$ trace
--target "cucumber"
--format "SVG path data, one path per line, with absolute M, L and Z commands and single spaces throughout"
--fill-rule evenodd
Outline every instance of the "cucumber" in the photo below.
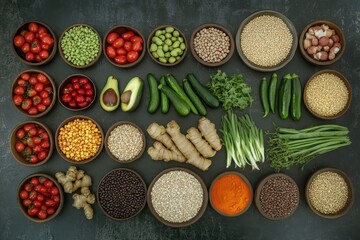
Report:
M 302 89 L 300 80 L 297 74 L 292 74 L 292 94 L 290 112 L 291 110 L 291 116 L 293 120 L 300 120 L 301 116 L 301 112 L 302 94 Z
M 206 87 L 199 82 L 193 73 L 188 73 L 186 77 L 189 81 L 191 85 L 202 100 L 209 106 L 214 108 L 219 107 L 220 104 L 217 98 L 213 95 L 211 93 Z
M 169 87 L 170 87 L 177 93 L 179 97 L 185 101 L 189 106 L 191 110 L 194 114 L 198 115 L 198 112 L 196 108 L 191 101 L 179 84 L 176 78 L 171 74 L 167 74 L 166 77 L 166 81 Z
M 150 113 L 154 113 L 158 108 L 160 101 L 158 86 L 158 83 L 155 76 L 151 73 L 147 74 L 147 79 L 149 87 L 150 96 L 150 100 L 148 106 L 148 112 Z
M 289 110 L 291 99 L 291 78 L 292 78 L 290 74 L 287 74 L 287 75 L 283 77 L 280 87 L 279 94 L 279 116 L 283 119 L 287 119 L 289 115 Z
M 163 113 L 167 113 L 169 110 L 169 106 L 170 106 L 168 97 L 164 93 L 160 91 L 161 105 L 161 112 Z M 160 80 L 160 84 L 163 84 L 161 85 L 166 86 L 166 78 L 163 74 L 163 76 L 161 76 Z
M 264 111 L 263 118 L 264 118 L 269 114 L 270 110 L 268 95 L 268 84 L 266 76 L 261 79 L 260 88 L 260 97 L 261 101 Z
M 187 116 L 190 112 L 190 108 L 188 104 L 172 89 L 169 87 L 165 85 L 160 84 L 158 88 L 167 96 L 172 103 L 176 111 L 182 116 Z
M 186 78 L 183 81 L 183 87 L 186 93 L 189 97 L 197 109 L 200 115 L 205 116 L 207 113 L 207 111 L 205 107 L 199 98 L 193 90 L 190 84 Z
M 276 73 L 273 73 L 271 79 L 269 86 L 269 92 L 268 96 L 269 98 L 269 102 L 270 108 L 273 114 L 275 111 L 276 100 L 276 96 L 277 84 L 278 78 Z

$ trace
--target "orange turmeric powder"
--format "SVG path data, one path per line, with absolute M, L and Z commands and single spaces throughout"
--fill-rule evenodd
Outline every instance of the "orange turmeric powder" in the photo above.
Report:
M 238 175 L 233 173 L 229 173 L 217 179 L 212 186 L 210 196 L 213 207 L 220 212 L 229 215 L 236 215 L 240 213 L 247 208 L 250 203 L 252 197 L 252 193 L 247 183 Z

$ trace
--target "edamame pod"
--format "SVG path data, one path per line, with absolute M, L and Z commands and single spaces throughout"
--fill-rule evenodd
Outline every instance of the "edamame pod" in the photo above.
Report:
M 263 77 L 260 84 L 260 97 L 264 112 L 263 117 L 264 118 L 268 115 L 270 110 L 269 106 L 268 91 L 268 83 L 266 77 Z
M 278 77 L 276 73 L 273 73 L 270 81 L 269 88 L 269 92 L 268 96 L 269 98 L 269 102 L 270 108 L 273 114 L 275 112 L 275 108 L 277 95 L 276 96 L 277 90 L 277 85 Z
M 151 73 L 150 72 L 147 76 L 148 86 L 149 84 L 150 100 L 148 106 L 148 112 L 150 113 L 154 113 L 157 109 L 159 105 L 160 101 L 158 86 L 157 80 L 156 80 L 155 76 Z
M 302 89 L 300 80 L 297 74 L 292 74 L 291 85 L 292 94 L 291 101 L 291 116 L 293 120 L 299 120 L 301 117 L 301 113 L 302 93 Z
M 279 116 L 283 119 L 287 119 L 289 114 L 289 110 L 291 99 L 291 78 L 292 78 L 290 74 L 288 74 L 284 76 L 281 83 L 279 93 Z

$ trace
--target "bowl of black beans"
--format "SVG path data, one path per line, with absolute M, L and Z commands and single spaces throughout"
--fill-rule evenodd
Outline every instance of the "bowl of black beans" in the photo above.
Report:
M 139 174 L 131 169 L 123 168 L 118 168 L 110 171 L 102 178 L 98 186 L 97 197 L 99 205 L 105 215 L 112 219 L 122 221 L 133 217 L 140 213 L 145 206 L 146 202 L 146 194 L 147 190 L 145 182 Z

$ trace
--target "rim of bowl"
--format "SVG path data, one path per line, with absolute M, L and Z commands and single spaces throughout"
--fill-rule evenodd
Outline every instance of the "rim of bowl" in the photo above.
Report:
M 36 23 L 46 28 L 51 35 L 52 35 L 54 42 L 51 52 L 49 53 L 49 57 L 43 61 L 39 62 L 32 62 L 26 61 L 25 56 L 23 57 L 20 49 L 14 45 L 13 41 L 12 44 L 12 48 L 16 56 L 24 63 L 31 66 L 37 66 L 44 65 L 50 62 L 56 54 L 57 48 L 57 39 L 55 34 L 51 27 L 44 23 L 36 20 L 32 20 L 34 21 L 28 21 L 23 23 L 18 27 L 17 28 L 13 35 L 12 41 L 22 30 L 23 30 L 31 23 Z
M 247 211 L 251 205 L 253 201 L 253 189 L 251 184 L 247 178 L 242 174 L 238 172 L 234 171 L 227 171 L 220 174 L 212 181 L 209 191 L 209 197 L 210 203 L 212 207 L 215 211 L 221 215 L 228 217 L 235 217 L 241 215 Z M 249 188 L 250 192 L 250 198 L 249 202 L 245 208 L 241 211 L 235 214 L 228 214 L 223 212 L 215 207 L 212 200 L 211 195 L 215 182 L 220 179 L 220 178 L 230 174 L 234 174 L 238 176 L 246 183 Z
M 346 41 L 344 33 L 342 29 L 340 28 L 334 23 L 330 21 L 321 19 L 312 22 L 307 25 L 303 30 L 299 38 L 299 45 L 300 51 L 303 57 L 309 62 L 315 65 L 324 66 L 330 65 L 337 61 L 341 58 L 344 53 L 346 46 Z M 332 60 L 324 61 L 320 61 L 316 60 L 309 55 L 306 51 L 303 46 L 303 40 L 305 39 L 305 35 L 308 29 L 313 26 L 315 25 L 319 25 L 320 24 L 325 24 L 329 26 L 330 28 L 334 29 L 338 36 L 339 36 L 341 43 L 341 47 L 340 51 L 336 55 L 334 59 Z
M 97 30 L 93 27 L 87 24 L 83 23 L 78 23 L 70 26 L 63 31 L 59 39 L 58 43 L 59 47 L 58 45 L 60 55 L 64 62 L 68 64 L 70 66 L 75 68 L 82 69 L 90 67 L 97 63 L 101 55 L 102 51 L 102 39 L 100 35 Z M 89 28 L 94 32 L 95 32 L 98 37 L 99 41 L 99 49 L 98 54 L 94 60 L 88 64 L 82 66 L 76 65 L 68 61 L 65 57 L 62 50 L 61 46 L 61 42 L 63 37 L 65 33 L 66 32 L 75 27 L 77 27 L 78 26 L 84 26 Z
M 353 205 L 355 197 L 354 196 L 354 189 L 351 181 L 349 177 L 342 171 L 338 169 L 334 168 L 323 168 L 319 170 L 318 170 L 314 173 L 311 176 L 307 182 L 305 190 L 305 193 L 306 201 L 310 209 L 316 214 L 321 217 L 329 219 L 334 219 L 339 218 L 345 215 Z M 343 178 L 346 183 L 348 187 L 348 199 L 343 209 L 339 210 L 339 212 L 332 214 L 324 214 L 318 211 L 314 208 L 310 202 L 308 194 L 310 186 L 310 185 L 316 176 L 325 172 L 333 172 L 338 174 Z
M 146 147 L 146 140 L 145 135 L 141 128 L 136 124 L 132 122 L 128 121 L 121 121 L 114 123 L 107 131 L 105 137 L 105 148 L 108 155 L 114 160 L 120 163 L 129 163 L 134 161 L 140 158 L 143 154 Z M 142 135 L 143 145 L 142 149 L 141 150 L 138 155 L 131 159 L 130 160 L 122 161 L 116 158 L 111 152 L 108 146 L 108 139 L 110 135 L 111 132 L 118 126 L 123 125 L 127 125 L 125 124 L 130 125 L 138 129 Z
M 260 182 L 257 187 L 255 191 L 255 195 L 254 200 L 255 198 L 255 204 L 259 212 L 266 218 L 270 220 L 276 220 L 274 221 L 281 220 L 288 218 L 293 215 L 296 211 L 299 205 L 300 199 L 300 195 L 299 188 L 295 181 L 289 176 L 283 173 L 274 173 L 267 176 L 263 179 Z M 270 179 L 274 178 L 277 177 L 284 177 L 294 184 L 295 188 L 296 186 L 297 198 L 297 202 L 295 207 L 292 212 L 290 212 L 287 216 L 276 218 L 271 217 L 264 212 L 261 206 L 259 196 L 260 198 L 260 193 L 265 183 Z
M 194 58 L 200 63 L 206 66 L 211 67 L 215 67 L 220 66 L 226 63 L 230 60 L 234 53 L 235 47 L 235 43 L 232 35 L 230 31 L 222 25 L 214 23 L 207 23 L 199 26 L 193 31 L 190 40 L 190 46 L 191 52 Z M 209 28 L 212 27 L 222 31 L 223 32 L 229 37 L 230 41 L 230 47 L 229 52 L 226 57 L 222 60 L 218 62 L 214 63 L 204 61 L 196 52 L 194 46 L 194 40 L 197 33 L 201 30 L 205 28 Z
M 31 115 L 20 108 L 22 107 L 16 106 L 13 102 L 13 106 L 15 106 L 18 111 L 27 116 L 33 118 L 37 117 L 41 117 L 47 114 L 53 107 L 56 101 L 56 93 L 57 95 L 56 86 L 54 80 L 45 72 L 41 70 L 37 69 L 27 69 L 29 70 L 25 70 L 19 73 L 13 81 L 11 89 L 11 95 L 13 98 L 14 94 L 14 88 L 16 87 L 17 81 L 22 74 L 25 73 L 33 74 L 34 73 L 40 73 L 45 75 L 48 79 L 53 89 L 52 98 L 51 104 L 48 106 L 44 112 L 41 112 L 35 115 Z
M 161 25 L 152 30 L 152 31 L 149 35 L 147 41 L 146 46 L 148 54 L 151 58 L 153 60 L 160 65 L 169 67 L 174 66 L 178 64 L 183 61 L 187 53 L 188 47 L 188 46 L 185 34 L 178 28 L 173 25 Z M 156 31 L 161 29 L 165 29 L 167 27 L 172 27 L 180 33 L 180 35 L 184 40 L 185 45 L 185 49 L 183 53 L 179 59 L 173 63 L 163 63 L 154 58 L 150 51 L 151 39 L 154 35 Z
M 95 101 L 96 97 L 96 87 L 93 80 L 88 76 L 84 74 L 78 73 L 74 74 L 72 74 L 65 78 L 61 83 L 58 88 L 58 100 L 63 107 L 69 110 L 74 111 L 79 111 L 88 109 Z M 88 105 L 82 108 L 71 108 L 71 107 L 66 105 L 61 99 L 61 92 L 65 85 L 71 81 L 69 80 L 73 77 L 83 77 L 87 78 L 92 85 L 94 90 L 93 99 Z
M 19 209 L 26 217 L 28 219 L 34 222 L 41 223 L 49 221 L 56 217 L 61 211 L 63 207 L 64 203 L 64 195 L 63 190 L 59 183 L 51 176 L 47 174 L 42 173 L 38 172 L 40 173 L 35 173 L 27 176 L 22 180 L 18 187 L 17 192 L 17 201 Z M 28 180 L 32 178 L 33 177 L 43 177 L 47 178 L 52 181 L 59 190 L 60 202 L 58 207 L 54 214 L 53 214 L 49 217 L 45 219 L 39 219 L 28 215 L 25 210 L 25 206 L 23 206 L 21 200 L 19 196 L 20 191 L 21 191 L 23 186 Z
M 180 167 L 175 167 L 173 168 L 169 168 L 162 171 L 158 174 L 154 178 L 149 186 L 147 193 L 147 200 L 150 211 L 157 220 L 165 225 L 169 227 L 177 228 L 191 226 L 189 225 L 193 224 L 199 220 L 203 215 L 204 214 L 208 204 L 208 198 L 209 200 L 207 188 L 205 184 L 199 175 L 188 169 Z M 185 222 L 179 223 L 175 223 L 167 221 L 160 216 L 155 210 L 152 203 L 151 196 L 151 192 L 154 185 L 162 175 L 163 175 L 172 171 L 182 171 L 192 175 L 193 176 L 198 180 L 202 188 L 203 192 L 203 202 L 201 207 L 195 217 Z
M 129 68 L 136 65 L 141 62 L 145 55 L 146 49 L 146 40 L 141 32 L 135 28 L 131 26 L 127 25 L 116 25 L 111 28 L 105 35 L 103 41 L 103 48 L 104 54 L 107 60 L 112 64 L 117 67 L 122 68 Z M 116 32 L 120 35 L 125 32 L 132 30 L 130 31 L 132 31 L 143 39 L 142 48 L 143 46 L 143 48 L 138 58 L 135 62 L 124 64 L 119 64 L 115 62 L 110 58 L 107 56 L 106 52 L 106 48 L 110 45 L 106 40 L 107 36 L 112 32 Z M 125 29 L 126 30 L 121 30 L 121 28 Z
M 341 116 L 346 113 L 350 106 L 352 101 L 352 89 L 350 84 L 346 77 L 339 72 L 334 70 L 329 69 L 325 69 L 317 72 L 312 75 L 308 80 L 304 88 L 303 95 L 303 100 L 306 107 L 311 114 L 321 119 L 323 119 L 327 120 L 339 118 Z M 335 75 L 341 79 L 344 83 L 348 91 L 349 95 L 348 94 L 349 98 L 348 101 L 346 105 L 340 112 L 335 115 L 331 116 L 323 116 L 313 111 L 308 104 L 308 102 L 306 99 L 307 94 L 306 94 L 309 83 L 311 82 L 313 78 L 324 73 L 327 73 Z
M 93 119 L 87 116 L 83 115 L 74 115 L 76 116 L 72 116 L 62 121 L 56 131 L 55 136 L 55 144 L 58 154 L 65 160 L 73 164 L 85 164 L 90 162 L 97 158 L 98 156 L 101 152 L 103 148 L 104 142 L 104 134 L 102 129 L 100 125 Z M 95 124 L 99 130 L 101 135 L 101 143 L 98 152 L 93 156 L 85 160 L 79 161 L 72 160 L 66 157 L 62 151 L 61 150 L 58 143 L 58 137 L 60 129 L 65 125 L 70 122 L 77 119 L 84 119 L 92 121 Z
M 127 168 L 117 168 L 112 170 L 111 170 L 104 175 L 99 182 L 96 195 L 98 204 L 102 212 L 108 217 L 114 220 L 121 221 L 127 220 L 136 216 L 143 210 L 146 204 L 147 200 L 146 195 L 147 191 L 147 187 L 145 182 L 141 175 L 137 172 L 134 170 Z M 139 178 L 143 185 L 145 193 L 144 196 L 144 200 L 142 205 L 137 212 L 133 215 L 129 217 L 125 218 L 116 218 L 107 213 L 103 208 L 99 200 L 99 189 L 101 184 L 104 180 L 110 173 L 114 172 L 116 171 L 128 171 L 135 175 Z
M 296 29 L 292 22 L 284 15 L 279 12 L 271 10 L 261 10 L 252 13 L 242 21 L 238 29 L 235 42 L 237 51 L 240 57 L 245 64 L 249 67 L 257 71 L 264 72 L 271 72 L 276 71 L 282 68 L 288 64 L 293 58 L 297 49 L 298 41 L 298 37 Z M 241 33 L 246 24 L 255 18 L 262 15 L 266 15 L 273 16 L 280 18 L 287 26 L 293 38 L 293 43 L 291 47 L 290 51 L 285 59 L 276 66 L 266 67 L 254 64 L 247 59 L 243 53 L 240 44 Z

